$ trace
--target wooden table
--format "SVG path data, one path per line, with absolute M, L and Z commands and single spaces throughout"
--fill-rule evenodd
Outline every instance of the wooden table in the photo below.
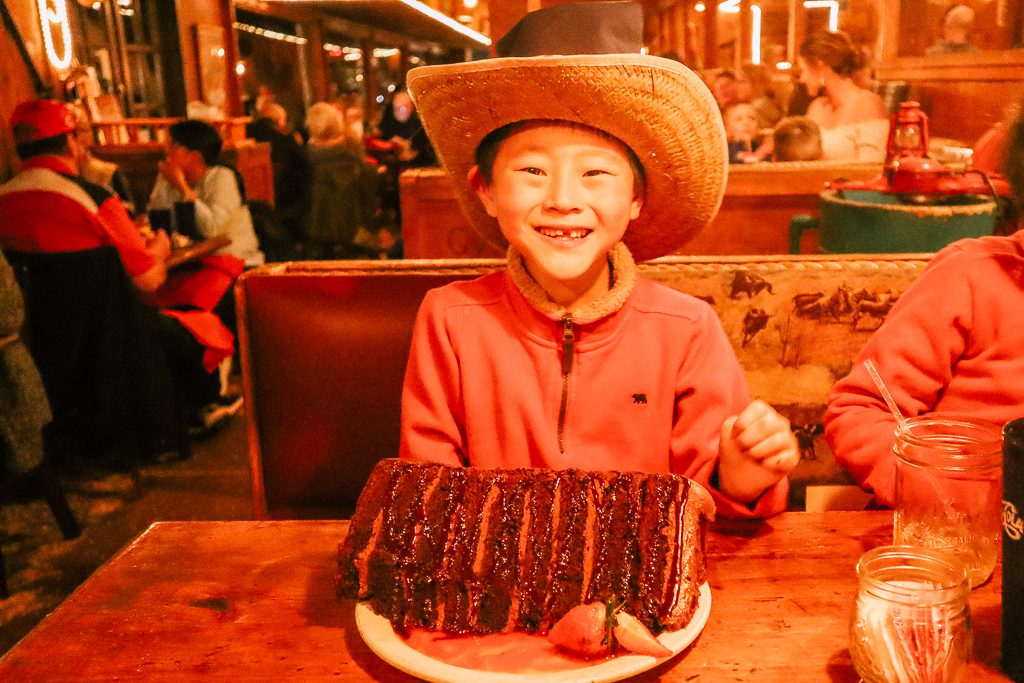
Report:
M 352 601 L 336 602 L 333 585 L 337 547 L 348 525 L 340 521 L 284 521 L 276 522 L 158 522 L 106 564 L 0 660 L 0 681 L 107 681 L 125 678 L 191 681 L 204 677 L 228 681 L 301 680 L 412 681 L 370 652 L 355 629 Z M 766 522 L 721 522 L 709 537 L 709 578 L 713 599 L 710 618 L 698 640 L 687 652 L 634 680 L 689 681 L 857 682 L 847 648 L 847 621 L 856 589 L 855 562 L 862 552 L 891 539 L 891 512 L 786 513 Z M 992 580 L 971 594 L 976 654 L 966 681 L 1008 680 L 995 669 L 998 656 L 1001 566 Z
M 175 268 L 185 264 L 193 262 L 215 252 L 231 243 L 231 239 L 225 235 L 221 235 L 209 239 L 193 243 L 186 247 L 173 249 L 170 255 L 165 262 L 165 268 L 170 269 Z

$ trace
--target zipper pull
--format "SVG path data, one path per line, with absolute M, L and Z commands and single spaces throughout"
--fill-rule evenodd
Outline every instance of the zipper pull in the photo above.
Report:
M 562 325 L 562 375 L 566 376 L 570 374 L 573 357 L 575 340 L 574 333 L 574 324 L 570 313 L 565 313 L 561 319 Z

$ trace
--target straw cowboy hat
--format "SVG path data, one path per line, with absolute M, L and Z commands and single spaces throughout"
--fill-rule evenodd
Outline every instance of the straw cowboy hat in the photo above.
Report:
M 634 2 L 591 2 L 557 5 L 527 14 L 496 46 L 497 58 L 456 64 L 420 67 L 410 71 L 406 81 L 427 133 L 452 182 L 461 208 L 478 232 L 493 245 L 506 245 L 495 219 L 488 215 L 467 181 L 477 147 L 488 133 L 513 122 L 535 119 L 568 121 L 601 129 L 620 139 L 636 153 L 646 173 L 646 188 L 641 215 L 630 224 L 623 239 L 638 262 L 673 252 L 707 225 L 721 206 L 728 166 L 726 138 L 719 109 L 700 77 L 676 61 L 641 54 L 643 10 Z

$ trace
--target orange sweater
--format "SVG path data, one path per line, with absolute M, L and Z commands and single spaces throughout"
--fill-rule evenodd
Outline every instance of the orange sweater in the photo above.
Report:
M 724 419 L 741 411 L 750 400 L 741 368 L 713 310 L 702 301 L 638 277 L 627 249 L 613 250 L 615 285 L 605 298 L 573 316 L 571 343 L 567 345 L 563 315 L 540 291 L 516 257 L 510 257 L 510 270 L 455 284 L 430 291 L 419 309 L 403 393 L 401 456 L 418 460 L 488 467 L 537 467 L 680 473 L 708 486 L 717 462 L 719 431 Z M 721 514 L 728 516 L 767 516 L 785 508 L 789 482 L 784 479 L 761 496 L 752 509 L 713 491 Z
M 862 487 L 875 493 L 876 502 L 892 507 L 895 494 L 894 420 L 861 362 L 871 357 L 905 417 L 937 412 L 954 413 L 1000 424 L 1024 415 L 1024 323 L 1024 235 L 961 240 L 943 249 L 895 305 L 886 320 L 862 350 L 850 374 L 834 386 L 825 420 L 825 435 L 838 460 Z

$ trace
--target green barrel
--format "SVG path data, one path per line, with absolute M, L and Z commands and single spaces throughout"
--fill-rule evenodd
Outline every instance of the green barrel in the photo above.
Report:
M 992 198 L 974 195 L 944 196 L 926 204 L 903 203 L 896 194 L 862 190 L 827 190 L 821 193 L 821 214 L 819 219 L 798 215 L 792 220 L 790 239 L 791 253 L 799 253 L 800 234 L 809 229 L 818 229 L 820 249 L 826 253 L 905 253 L 934 252 L 959 239 L 993 234 L 997 217 L 997 204 Z

